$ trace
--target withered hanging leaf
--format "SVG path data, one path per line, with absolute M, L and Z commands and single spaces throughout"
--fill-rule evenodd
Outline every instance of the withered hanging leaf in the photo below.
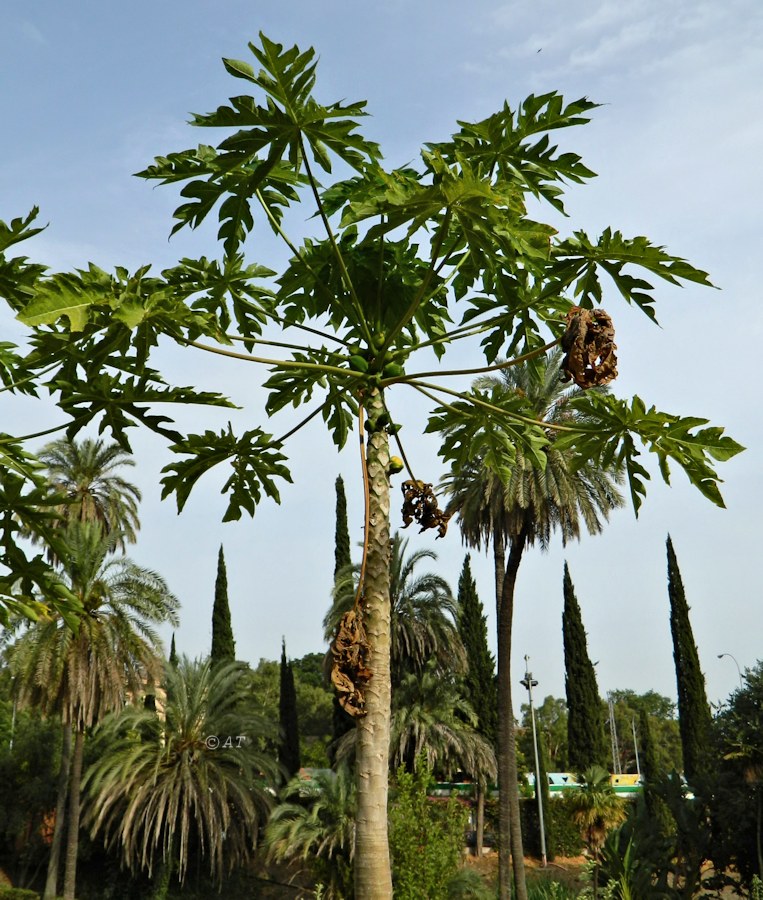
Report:
M 567 312 L 567 328 L 561 340 L 561 346 L 566 353 L 562 366 L 566 381 L 574 380 L 575 384 L 584 389 L 594 386 L 604 385 L 617 378 L 617 359 L 615 354 L 614 329 L 611 318 L 604 310 L 598 309 L 592 311 L 575 306 Z
M 444 537 L 447 531 L 448 521 L 453 513 L 447 513 L 439 509 L 437 499 L 432 490 L 432 484 L 423 482 L 419 480 L 407 480 L 401 486 L 404 497 L 402 513 L 404 523 L 403 527 L 408 527 L 414 520 L 421 526 L 420 532 L 432 528 L 438 528 L 438 537 Z
M 353 609 L 342 615 L 331 649 L 333 661 L 331 679 L 337 693 L 339 703 L 348 714 L 354 717 L 361 717 L 366 715 L 364 690 L 372 674 L 367 665 L 368 654 L 370 650 L 362 620 L 360 609 Z

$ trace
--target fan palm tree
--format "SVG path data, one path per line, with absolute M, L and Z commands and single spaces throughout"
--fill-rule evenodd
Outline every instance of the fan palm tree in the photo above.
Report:
M 610 781 L 609 773 L 600 766 L 592 766 L 580 775 L 581 788 L 569 794 L 567 801 L 572 811 L 572 818 L 580 828 L 587 851 L 594 864 L 594 874 L 593 878 L 594 898 L 597 896 L 598 874 L 602 847 L 609 832 L 625 820 L 627 813 L 625 802 L 615 794 Z
M 466 663 L 465 652 L 455 624 L 457 609 L 456 601 L 448 584 L 442 577 L 433 573 L 418 574 L 417 569 L 424 560 L 437 560 L 437 554 L 427 548 L 407 554 L 409 540 L 396 532 L 391 542 L 390 574 L 391 590 L 391 670 L 393 687 L 400 684 L 406 673 L 421 672 L 428 661 L 435 659 L 443 672 L 464 672 Z M 341 617 L 353 605 L 359 571 L 359 566 L 347 566 L 339 573 L 335 583 L 333 603 L 324 621 L 326 641 L 332 640 Z
M 395 772 L 402 764 L 410 773 L 415 770 L 416 761 L 423 755 L 428 766 L 450 773 L 461 770 L 476 779 L 493 780 L 496 774 L 496 760 L 492 746 L 476 729 L 477 717 L 470 703 L 460 693 L 453 677 L 442 672 L 434 658 L 419 672 L 408 673 L 393 692 L 390 735 L 390 769 Z M 357 733 L 353 730 L 342 737 L 337 745 L 336 758 L 343 762 L 350 762 L 355 752 Z
M 355 777 L 346 765 L 339 765 L 336 771 L 320 771 L 309 780 L 296 776 L 286 786 L 282 795 L 282 802 L 273 810 L 264 834 L 269 858 L 279 862 L 300 861 L 309 862 L 316 878 L 323 886 L 325 900 L 338 900 L 352 895 L 356 804 Z
M 61 438 L 48 444 L 39 452 L 39 458 L 47 468 L 49 480 L 66 498 L 59 511 L 65 525 L 72 521 L 94 521 L 100 524 L 105 534 L 115 536 L 114 549 L 124 552 L 127 543 L 134 543 L 139 527 L 138 506 L 141 496 L 139 489 L 119 475 L 117 470 L 124 466 L 133 466 L 134 462 L 129 453 L 115 443 L 106 444 L 103 440 L 86 438 L 80 442 Z
M 69 801 L 64 893 L 66 900 L 74 897 L 79 826 L 82 763 L 86 730 L 139 694 L 160 669 L 161 644 L 155 626 L 166 621 L 176 626 L 178 603 L 161 576 L 123 557 L 111 557 L 117 536 L 105 536 L 98 522 L 71 522 L 64 533 L 67 552 L 60 561 L 61 577 L 78 598 L 84 611 L 76 633 L 58 616 L 33 624 L 8 651 L 21 703 L 37 706 L 44 714 L 61 716 L 65 731 L 72 731 L 71 760 L 63 759 L 61 785 L 66 785 Z M 56 869 L 54 865 L 45 896 L 55 896 Z M 59 809 L 63 810 L 64 799 L 59 795 Z M 68 780 L 62 773 L 71 766 Z
M 459 769 L 474 778 L 483 780 L 494 779 L 496 774 L 495 754 L 489 742 L 476 730 L 477 717 L 470 703 L 460 693 L 452 678 L 444 677 L 433 660 L 421 673 L 409 673 L 393 696 L 390 763 L 394 770 L 403 764 L 411 773 L 419 756 L 423 754 L 429 767 L 445 769 L 450 773 Z
M 273 737 L 272 728 L 253 712 L 242 663 L 232 662 L 212 666 L 209 660 L 192 662 L 183 657 L 175 668 L 167 664 L 164 674 L 166 693 L 163 715 L 135 705 L 106 719 L 98 731 L 109 748 L 86 773 L 85 786 L 88 802 L 86 817 L 92 835 L 102 834 L 109 846 L 120 846 L 125 863 L 133 869 L 145 869 L 152 878 L 157 867 L 163 870 L 159 879 L 167 889 L 171 875 L 184 882 L 190 860 L 200 855 L 208 862 L 211 876 L 219 881 L 224 873 L 249 859 L 255 847 L 259 827 L 270 806 L 272 786 L 276 784 L 281 771 L 274 757 L 259 750 L 261 737 Z
M 514 591 L 519 567 L 526 549 L 535 544 L 546 550 L 555 531 L 560 531 L 563 544 L 580 537 L 583 526 L 592 534 L 600 533 L 610 512 L 624 503 L 616 485 L 620 480 L 618 469 L 604 470 L 587 461 L 575 459 L 569 450 L 555 448 L 553 440 L 545 450 L 546 466 L 541 469 L 519 442 L 514 447 L 514 460 L 499 473 L 477 457 L 467 467 L 450 473 L 442 485 L 451 496 L 448 509 L 457 515 L 464 543 L 477 549 L 492 544 L 494 562 L 498 632 L 498 754 L 500 850 L 499 861 L 499 881 L 502 900 L 509 895 L 509 844 L 505 837 L 509 837 L 518 900 L 527 900 L 517 790 L 517 771 L 510 675 Z M 555 351 L 540 360 L 530 360 L 503 370 L 501 379 L 479 379 L 474 388 L 523 396 L 528 413 L 549 425 L 549 435 L 553 437 L 553 426 L 580 420 L 568 403 L 571 392 L 561 380 L 561 353 Z

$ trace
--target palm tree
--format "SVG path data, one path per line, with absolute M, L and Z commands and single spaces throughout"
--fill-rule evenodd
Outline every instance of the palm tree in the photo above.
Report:
M 570 451 L 556 448 L 553 439 L 545 449 L 546 466 L 541 469 L 519 442 L 514 447 L 514 461 L 499 474 L 479 458 L 445 478 L 444 488 L 452 496 L 447 510 L 457 513 L 464 543 L 477 549 L 492 543 L 494 561 L 498 631 L 498 757 L 500 849 L 499 858 L 499 880 L 501 900 L 509 896 L 509 835 L 517 898 L 527 900 L 518 802 L 516 753 L 510 676 L 512 627 L 516 578 L 525 549 L 537 543 L 543 549 L 548 548 L 553 531 L 560 530 L 563 543 L 580 537 L 582 525 L 592 534 L 600 533 L 610 511 L 624 503 L 616 485 L 620 478 L 618 470 L 603 471 L 588 461 L 575 460 Z M 553 438 L 553 427 L 579 418 L 567 403 L 572 392 L 561 382 L 561 352 L 553 352 L 541 360 L 530 360 L 503 370 L 501 379 L 480 379 L 474 388 L 523 397 L 528 413 L 549 425 L 549 436 Z
M 79 827 L 82 764 L 86 730 L 142 692 L 146 684 L 156 677 L 160 669 L 161 643 L 154 626 L 164 622 L 176 624 L 178 603 L 161 576 L 123 557 L 110 557 L 118 537 L 104 535 L 98 522 L 71 522 L 64 533 L 67 552 L 60 562 L 61 578 L 80 600 L 84 613 L 75 634 L 59 616 L 33 624 L 10 649 L 11 666 L 16 677 L 20 702 L 39 707 L 44 714 L 61 716 L 65 730 L 73 733 L 70 762 L 64 753 L 61 770 L 71 769 L 67 780 L 62 770 L 61 784 L 66 786 L 69 800 L 64 896 L 68 900 L 74 897 Z M 45 896 L 54 896 L 57 864 L 52 870 Z M 59 810 L 63 810 L 64 799 L 59 795 Z
M 455 770 L 461 770 L 476 779 L 494 779 L 496 774 L 495 754 L 489 742 L 476 730 L 477 717 L 470 703 L 460 693 L 452 677 L 444 677 L 433 660 L 419 673 L 409 673 L 393 696 L 390 763 L 394 770 L 403 765 L 412 773 L 417 759 L 423 754 L 429 768 L 445 768 L 450 774 Z
M 39 457 L 46 467 L 51 482 L 67 499 L 59 510 L 65 525 L 72 521 L 98 521 L 107 535 L 116 535 L 115 549 L 124 552 L 127 543 L 134 543 L 139 527 L 138 506 L 141 496 L 139 489 L 118 474 L 116 469 L 126 466 L 133 466 L 134 462 L 129 453 L 115 443 L 106 444 L 103 440 L 86 438 L 80 442 L 61 438 L 48 444 L 39 452 Z
M 163 870 L 159 880 L 166 890 L 173 875 L 183 883 L 191 859 L 201 855 L 208 861 L 211 876 L 219 881 L 224 873 L 249 859 L 256 844 L 259 827 L 270 806 L 272 785 L 279 779 L 280 769 L 274 757 L 258 749 L 262 737 L 274 737 L 272 730 L 252 709 L 243 664 L 234 662 L 211 665 L 209 660 L 192 662 L 183 656 L 176 667 L 165 666 L 166 701 L 162 715 L 136 705 L 106 719 L 99 731 L 109 748 L 86 773 L 85 786 L 89 803 L 86 816 L 92 835 L 103 834 L 108 846 L 120 846 L 125 863 L 133 869 L 146 869 L 151 878 L 157 866 Z
M 460 693 L 454 677 L 441 672 L 437 661 L 433 659 L 419 672 L 408 673 L 393 692 L 390 734 L 390 770 L 395 771 L 402 765 L 410 772 L 414 771 L 418 759 L 423 756 L 428 766 L 450 774 L 454 771 L 463 771 L 473 778 L 483 780 L 494 779 L 496 774 L 495 754 L 491 745 L 476 729 L 477 717 L 470 703 Z M 358 734 L 353 730 L 343 736 L 337 744 L 336 758 L 343 763 L 350 763 L 354 756 Z
M 600 766 L 592 766 L 581 774 L 581 788 L 568 794 L 568 802 L 572 810 L 572 818 L 580 828 L 588 853 L 594 864 L 593 882 L 594 898 L 597 896 L 598 874 L 602 847 L 609 832 L 625 820 L 627 813 L 624 801 L 616 795 L 611 785 L 609 773 Z
M 264 834 L 269 858 L 278 862 L 301 861 L 310 863 L 317 881 L 323 885 L 325 900 L 337 900 L 353 895 L 353 868 L 355 840 L 356 792 L 354 775 L 346 765 L 339 765 L 336 771 L 319 771 L 308 781 L 298 775 L 287 784 L 282 795 L 283 801 L 273 810 Z
M 436 561 L 437 555 L 427 548 L 407 554 L 408 540 L 396 532 L 391 542 L 390 576 L 391 616 L 391 670 L 393 687 L 399 684 L 407 673 L 421 672 L 428 660 L 435 659 L 443 672 L 463 672 L 466 664 L 463 646 L 455 624 L 457 609 L 456 601 L 448 584 L 442 577 L 433 573 L 419 574 L 415 571 L 424 560 Z M 333 603 L 324 620 L 325 640 L 332 641 L 341 617 L 353 604 L 359 570 L 359 566 L 349 566 L 340 572 L 335 583 Z

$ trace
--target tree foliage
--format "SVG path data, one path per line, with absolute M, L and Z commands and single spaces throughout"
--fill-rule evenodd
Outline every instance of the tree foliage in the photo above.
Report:
M 457 510 L 464 540 L 477 548 L 484 542 L 492 542 L 495 572 L 498 633 L 498 732 L 500 833 L 505 837 L 499 847 L 499 885 L 501 900 L 509 894 L 507 833 L 512 837 L 511 855 L 519 900 L 526 900 L 519 804 L 513 789 L 518 773 L 515 745 L 513 703 L 511 693 L 511 643 L 516 579 L 526 548 L 535 544 L 546 550 L 555 531 L 561 532 L 562 543 L 579 538 L 583 526 L 592 534 L 600 533 L 611 511 L 623 502 L 616 486 L 620 469 L 610 461 L 611 468 L 601 468 L 596 460 L 578 458 L 570 447 L 560 448 L 556 437 L 542 451 L 543 465 L 538 467 L 534 449 L 516 435 L 508 437 L 514 453 L 505 471 L 497 472 L 487 456 L 471 458 L 465 467 L 452 470 L 445 483 L 452 496 L 448 509 Z M 483 377 L 474 386 L 490 390 L 491 397 L 526 402 L 537 422 L 543 421 L 553 436 L 558 426 L 585 425 L 586 417 L 570 407 L 573 395 L 563 382 L 560 370 L 561 356 L 555 352 L 522 359 L 501 373 L 501 378 Z
M 706 694 L 704 677 L 701 671 L 698 653 L 689 617 L 689 609 L 672 541 L 668 536 L 667 543 L 668 571 L 668 590 L 670 602 L 670 620 L 677 684 L 679 722 L 685 775 L 690 783 L 708 773 L 712 766 L 711 734 L 712 720 Z
M 425 897 L 435 900 L 445 900 L 448 896 L 448 884 L 458 872 L 468 815 L 454 797 L 444 805 L 427 797 L 427 788 L 432 778 L 432 770 L 422 761 L 418 762 L 413 773 L 401 768 L 397 771 L 396 788 L 390 802 L 390 838 L 395 896 L 407 900 Z
M 565 562 L 563 629 L 565 664 L 565 682 L 568 711 L 568 758 L 571 769 L 578 773 L 589 769 L 594 765 L 608 770 L 609 754 L 604 729 L 601 700 L 594 669 L 588 654 L 586 636 L 578 603 L 567 564 Z
M 286 656 L 285 639 L 282 644 L 280 671 L 279 711 L 280 735 L 279 760 L 290 778 L 299 771 L 301 765 L 300 756 L 299 726 L 297 710 L 297 702 L 294 675 L 291 665 Z
M 652 741 L 653 763 L 656 771 L 665 774 L 672 771 L 682 771 L 682 756 L 680 734 L 675 702 L 653 690 L 640 694 L 630 689 L 609 691 L 609 696 L 612 701 L 620 758 L 620 771 L 636 773 L 636 752 L 638 748 L 639 761 L 642 771 L 646 771 L 645 757 L 646 731 L 647 722 Z M 634 727 L 638 744 L 634 746 Z
M 536 724 L 539 740 L 544 746 L 547 770 L 553 772 L 564 772 L 569 770 L 567 758 L 567 700 L 547 695 L 539 706 L 535 707 Z M 521 704 L 521 728 L 518 733 L 518 748 L 526 759 L 532 758 L 530 709 L 528 704 Z
M 135 543 L 139 527 L 138 504 L 141 499 L 140 490 L 116 471 L 124 466 L 134 466 L 135 462 L 131 455 L 117 444 L 86 438 L 81 441 L 61 439 L 52 442 L 43 447 L 39 454 L 53 487 L 63 495 L 65 501 L 58 509 L 63 528 L 70 521 L 96 521 L 106 535 L 113 535 L 115 548 L 124 552 L 127 543 Z
M 362 730 L 362 766 L 374 768 L 374 779 L 359 778 L 359 840 L 374 843 L 358 854 L 369 891 L 389 892 L 384 841 L 385 750 L 389 717 L 388 663 L 389 441 L 404 390 L 414 390 L 432 402 L 427 432 L 439 434 L 442 460 L 458 469 L 479 458 L 494 476 L 507 480 L 517 455 L 543 472 L 551 445 L 608 468 L 614 463 L 625 470 L 635 510 L 639 509 L 649 476 L 642 454 L 654 453 L 665 480 L 673 463 L 713 502 L 722 504 L 715 465 L 742 449 L 704 419 L 666 414 L 640 400 L 586 393 L 569 401 L 584 423 L 543 423 L 525 396 L 487 389 L 453 390 L 440 383 L 449 370 L 440 365 L 435 382 L 415 365 L 416 351 L 427 349 L 440 358 L 459 340 L 479 343 L 487 372 L 515 364 L 517 354 L 540 354 L 563 336 L 565 316 L 574 304 L 590 310 L 613 293 L 654 318 L 653 282 L 709 284 L 707 274 L 647 240 L 607 228 L 596 238 L 577 230 L 566 236 L 528 214 L 528 199 L 564 211 L 563 189 L 593 177 L 577 153 L 559 150 L 552 138 L 563 129 L 586 124 L 596 105 L 587 99 L 567 101 L 555 92 L 533 95 L 478 122 L 461 122 L 450 140 L 426 144 L 415 164 L 385 169 L 379 148 L 359 131 L 364 102 L 319 102 L 316 93 L 315 51 L 287 48 L 262 35 L 249 46 L 252 61 L 225 59 L 225 69 L 248 90 L 191 122 L 220 140 L 154 158 L 141 177 L 181 189 L 173 232 L 217 219 L 220 258 L 185 259 L 155 275 L 148 266 L 108 273 L 94 264 L 73 272 L 54 273 L 7 250 L 38 232 L 35 212 L 0 225 L 0 293 L 30 331 L 28 353 L 5 343 L 0 350 L 0 376 L 6 390 L 27 394 L 48 390 L 68 418 L 67 437 L 94 422 L 127 449 L 129 429 L 140 424 L 169 440 L 176 459 L 165 468 L 162 491 L 182 508 L 200 477 L 218 467 L 225 470 L 226 521 L 254 511 L 266 496 L 280 502 L 280 486 L 291 479 L 286 453 L 287 438 L 319 416 L 340 449 L 362 414 L 367 415 L 370 530 L 364 612 L 372 626 L 371 660 L 377 679 Z M 274 435 L 259 424 L 238 433 L 231 427 L 183 434 L 157 403 L 232 406 L 221 394 L 167 383 L 153 363 L 159 341 L 173 341 L 191 353 L 214 353 L 267 369 L 265 414 L 307 405 L 303 420 Z M 23 448 L 23 436 L 6 436 L 2 445 L 0 544 L 1 595 L 29 616 L 39 612 L 27 602 L 32 586 L 45 587 L 51 573 L 43 561 L 16 547 L 19 528 L 44 527 L 51 500 Z M 291 258 L 280 274 L 249 258 L 249 237 L 258 222 L 270 228 L 289 247 Z M 298 205 L 318 230 L 295 240 L 286 233 L 286 211 Z M 63 606 L 72 598 L 49 590 L 50 601 Z
M 715 829 L 726 862 L 740 870 L 748 883 L 763 865 L 763 662 L 759 662 L 745 672 L 744 685 L 734 691 L 714 722 L 721 761 L 720 777 L 716 788 Z
M 336 579 L 340 572 L 351 565 L 351 551 L 348 524 L 346 496 L 343 479 L 338 475 L 335 483 L 336 499 L 335 550 L 334 579 Z
M 167 698 L 164 718 L 140 706 L 132 706 L 109 718 L 100 731 L 109 748 L 89 770 L 85 781 L 89 799 L 87 818 L 92 834 L 100 833 L 110 845 L 120 848 L 125 863 L 135 870 L 145 870 L 151 875 L 163 864 L 175 868 L 177 880 L 184 882 L 190 860 L 201 857 L 213 878 L 220 879 L 222 875 L 250 858 L 271 801 L 268 787 L 276 783 L 280 773 L 273 757 L 258 750 L 257 738 L 269 728 L 247 703 L 241 664 L 227 663 L 212 667 L 210 661 L 192 662 L 183 656 L 176 667 L 167 666 L 165 671 Z
M 269 857 L 278 861 L 300 860 L 308 864 L 316 879 L 322 886 L 327 900 L 341 900 L 352 893 L 353 882 L 352 873 L 355 839 L 356 792 L 352 774 L 346 766 L 339 766 L 336 771 L 326 770 L 317 772 L 309 779 L 298 777 L 291 780 L 282 791 L 281 800 L 269 818 L 264 837 Z
M 479 335 L 488 364 L 519 349 L 532 350 L 559 336 L 570 299 L 589 309 L 605 298 L 608 278 L 622 297 L 654 318 L 653 284 L 636 272 L 674 283 L 709 284 L 706 274 L 642 237 L 629 238 L 608 227 L 595 239 L 578 230 L 566 238 L 527 216 L 523 196 L 540 197 L 562 210 L 565 182 L 582 183 L 594 175 L 574 152 L 560 152 L 550 139 L 554 132 L 587 123 L 596 104 L 584 99 L 568 102 L 556 93 L 532 96 L 477 123 L 464 122 L 450 140 L 425 146 L 419 165 L 385 171 L 378 147 L 357 132 L 365 103 L 320 104 L 312 94 L 316 79 L 314 51 L 283 47 L 263 36 L 249 46 L 255 62 L 224 60 L 227 71 L 254 91 L 193 119 L 193 126 L 227 132 L 217 147 L 207 144 L 159 157 L 140 174 L 147 179 L 182 187 L 173 230 L 199 226 L 210 214 L 218 218 L 223 259 L 187 259 L 155 276 L 145 266 L 131 273 L 120 267 L 112 276 L 94 265 L 75 272 L 54 274 L 10 249 L 38 233 L 37 209 L 0 226 L 0 293 L 33 331 L 33 350 L 24 356 L 10 343 L 3 344 L 0 371 L 6 390 L 33 396 L 41 386 L 51 390 L 71 417 L 71 435 L 97 417 L 125 445 L 129 426 L 140 423 L 171 439 L 181 460 L 171 465 L 164 483 L 182 505 L 202 471 L 231 462 L 229 517 L 254 507 L 263 492 L 278 498 L 275 479 L 288 477 L 279 441 L 257 428 L 237 438 L 229 431 L 184 437 L 149 407 L 158 402 L 228 404 L 220 395 L 167 385 L 148 361 L 161 333 L 181 343 L 230 342 L 234 327 L 250 349 L 271 321 L 298 328 L 312 317 L 340 333 L 322 345 L 306 345 L 288 359 L 262 359 L 271 369 L 269 410 L 307 402 L 316 392 L 324 395 L 318 407 L 340 446 L 357 411 L 351 387 L 367 379 L 348 363 L 358 342 L 371 353 L 370 375 L 425 391 L 438 390 L 413 374 L 384 376 L 381 357 L 368 340 L 375 332 L 385 352 L 396 349 L 402 360 L 424 343 L 441 355 L 456 338 Z M 642 403 L 591 394 L 576 398 L 575 407 L 590 414 L 596 426 L 557 435 L 587 458 L 617 459 L 627 468 L 634 505 L 640 506 L 648 477 L 638 444 L 657 455 L 664 479 L 673 460 L 702 492 L 720 504 L 714 463 L 733 456 L 741 448 L 701 418 L 672 416 Z M 484 452 L 500 471 L 502 453 L 513 455 L 511 435 L 536 454 L 550 439 L 519 398 L 498 401 L 479 391 L 437 413 L 430 427 L 454 426 L 463 440 L 444 443 L 443 457 L 459 466 Z M 284 210 L 304 199 L 306 185 L 331 233 L 307 240 L 273 288 L 270 269 L 244 260 L 244 244 L 258 214 L 281 236 Z M 18 440 L 4 444 L 4 469 L 29 485 L 28 462 Z M 332 173 L 332 155 L 350 166 L 351 175 L 320 188 L 312 167 Z M 458 302 L 459 327 L 451 327 L 449 285 Z M 432 242 L 412 242 L 426 228 L 432 228 Z M 10 505 L 25 508 L 19 494 Z
M 477 729 L 491 745 L 495 744 L 497 729 L 497 689 L 495 675 L 495 661 L 488 647 L 486 619 L 474 579 L 471 572 L 469 555 L 467 553 L 459 580 L 457 597 L 458 609 L 457 625 L 466 654 L 468 668 L 463 680 L 464 686 L 464 696 L 470 699 L 477 718 Z
M 228 595 L 227 572 L 222 544 L 219 549 L 212 620 L 212 630 L 211 659 L 213 664 L 235 661 L 235 643 L 232 626 Z
M 464 672 L 466 664 L 465 652 L 456 625 L 457 605 L 448 582 L 435 572 L 420 572 L 421 563 L 429 560 L 436 562 L 438 554 L 427 548 L 408 553 L 409 540 L 398 531 L 394 535 L 390 547 L 391 662 L 393 683 L 397 685 L 409 673 L 421 673 L 431 660 L 435 661 L 443 673 Z M 356 592 L 359 566 L 343 570 L 335 582 L 334 601 L 324 620 L 325 637 L 330 640 L 343 613 L 352 607 Z

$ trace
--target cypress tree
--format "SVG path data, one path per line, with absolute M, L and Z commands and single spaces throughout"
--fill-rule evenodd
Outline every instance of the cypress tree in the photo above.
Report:
M 464 679 L 464 694 L 470 702 L 478 718 L 477 730 L 495 747 L 497 736 L 497 713 L 498 705 L 495 661 L 488 648 L 486 619 L 470 567 L 470 556 L 466 554 L 458 585 L 457 604 L 457 627 L 466 653 L 468 669 Z M 477 811 L 475 855 L 481 856 L 484 832 L 484 817 L 486 785 L 477 784 Z
M 296 774 L 300 768 L 300 755 L 298 721 L 294 676 L 292 666 L 287 660 L 284 639 L 282 643 L 282 650 L 280 670 L 280 683 L 279 710 L 281 733 L 281 738 L 279 750 L 279 760 L 287 771 L 290 777 Z
M 644 796 L 648 812 L 653 817 L 656 813 L 656 802 L 657 798 L 654 789 L 655 785 L 665 773 L 660 771 L 657 761 L 656 750 L 648 713 L 643 706 L 639 712 L 639 718 L 638 735 L 640 739 L 640 759 L 642 776 L 644 783 Z
M 638 734 L 640 747 L 640 762 L 643 779 L 646 783 L 658 781 L 665 773 L 660 770 L 658 763 L 655 744 L 649 717 L 647 710 L 642 706 L 639 712 Z
M 681 738 L 685 776 L 690 783 L 694 777 L 708 773 L 711 765 L 710 744 L 712 721 L 710 709 L 706 696 L 705 681 L 700 668 L 698 653 L 689 618 L 689 610 L 677 561 L 670 536 L 667 537 L 668 577 L 668 590 L 670 602 L 670 619 L 677 683 L 679 725 Z
M 586 636 L 578 603 L 567 565 L 565 562 L 564 577 L 564 596 L 563 631 L 565 666 L 565 682 L 568 711 L 567 731 L 568 735 L 568 759 L 571 770 L 580 773 L 594 765 L 607 769 L 609 765 L 609 755 L 602 713 L 602 706 L 593 665 L 588 654 Z
M 231 662 L 235 660 L 235 644 L 232 628 L 228 597 L 227 580 L 227 574 L 222 544 L 219 551 L 212 622 L 212 635 L 211 660 L 213 664 L 225 662 Z
M 465 649 L 468 663 L 468 671 L 464 679 L 464 692 L 478 717 L 478 730 L 491 744 L 495 745 L 497 726 L 497 687 L 495 673 L 495 661 L 488 647 L 486 618 L 470 568 L 470 556 L 466 554 L 458 585 L 458 631 Z
M 665 836 L 671 835 L 675 828 L 675 824 L 669 808 L 661 795 L 660 784 L 665 780 L 667 773 L 658 761 L 657 749 L 649 714 L 643 706 L 639 711 L 639 719 L 638 732 L 640 741 L 640 757 L 642 777 L 644 782 L 643 795 L 647 813 L 651 821 L 651 825 L 655 833 Z
M 335 481 L 336 495 L 335 555 L 334 577 L 336 578 L 340 571 L 351 564 L 351 552 L 347 513 L 347 504 L 343 480 L 340 474 Z
M 178 663 L 178 659 L 176 650 L 175 635 L 174 631 L 172 634 L 170 650 L 169 657 L 168 661 L 173 668 L 177 668 Z

